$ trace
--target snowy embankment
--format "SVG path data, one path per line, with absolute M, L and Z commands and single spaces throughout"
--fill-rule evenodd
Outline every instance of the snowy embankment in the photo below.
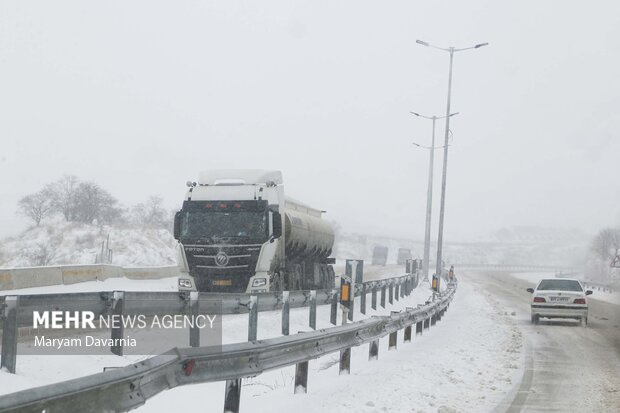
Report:
M 368 344 L 353 349 L 351 376 L 338 377 L 338 353 L 311 361 L 308 395 L 293 395 L 294 366 L 266 373 L 244 381 L 241 405 L 256 412 L 293 411 L 303 412 L 324 411 L 378 412 L 383 411 L 490 411 L 506 397 L 521 376 L 521 336 L 510 317 L 489 297 L 485 297 L 466 284 L 462 283 L 449 310 L 441 321 L 421 336 L 415 336 L 412 343 L 402 343 L 402 330 L 399 335 L 398 350 L 387 352 L 387 338 L 381 339 L 379 361 L 368 362 Z M 62 356 L 55 357 L 19 356 L 17 376 L 0 371 L 0 391 L 4 394 L 27 388 L 99 372 L 105 367 L 123 366 L 139 358 L 110 356 Z M 207 410 L 220 411 L 223 405 L 224 382 L 181 387 L 164 392 L 147 402 L 139 411 L 148 412 L 193 411 L 199 406 L 212 406 Z M 224 316 L 224 343 L 244 341 L 247 334 L 247 315 Z M 421 284 L 411 296 L 387 308 L 369 312 L 367 316 L 382 315 L 424 302 L 431 295 L 427 284 Z M 259 339 L 279 335 L 281 315 L 278 311 L 259 313 Z M 291 332 L 307 331 L 308 308 L 291 309 Z M 319 306 L 317 317 L 318 328 L 329 328 L 329 306 Z M 364 317 L 357 311 L 354 319 Z
M 175 257 L 176 241 L 168 230 L 164 229 L 130 226 L 100 226 L 73 222 L 53 221 L 24 231 L 18 236 L 0 240 L 0 268 L 75 264 L 93 264 L 102 254 L 102 244 L 112 252 L 104 251 L 104 257 L 111 257 L 113 264 L 123 266 L 163 266 L 176 264 Z

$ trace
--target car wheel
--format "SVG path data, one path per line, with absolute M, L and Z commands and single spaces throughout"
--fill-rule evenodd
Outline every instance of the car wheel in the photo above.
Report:
M 537 324 L 535 325 L 539 324 L 539 316 L 537 315 L 531 315 L 531 323 L 533 324 Z
M 585 328 L 586 326 L 587 328 L 587 317 L 582 317 L 581 320 L 581 326 Z

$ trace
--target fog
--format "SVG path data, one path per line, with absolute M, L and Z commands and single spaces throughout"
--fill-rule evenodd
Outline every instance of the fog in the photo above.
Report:
M 347 230 L 421 239 L 424 231 L 428 154 L 410 143 L 430 144 L 431 122 L 409 115 L 409 111 L 445 115 L 449 54 L 415 44 L 418 38 L 442 46 L 464 47 L 487 41 L 490 46 L 455 54 L 451 110 L 461 112 L 450 123 L 454 136 L 449 156 L 446 221 L 446 240 L 469 240 L 506 226 L 521 225 L 577 228 L 591 234 L 605 225 L 620 224 L 620 143 L 617 125 L 620 120 L 620 58 L 620 7 L 617 2 L 539 1 L 499 2 L 495 1 L 391 2 L 349 1 L 130 1 L 2 1 L 0 7 L 0 235 L 13 235 L 26 227 L 26 221 L 15 213 L 18 199 L 67 173 L 98 182 L 127 206 L 154 194 L 162 195 L 168 208 L 180 207 L 187 179 L 196 179 L 200 170 L 218 168 L 282 169 L 287 194 L 326 211 Z M 437 152 L 434 216 L 438 215 L 441 154 Z M 444 122 L 437 122 L 438 143 L 443 138 Z

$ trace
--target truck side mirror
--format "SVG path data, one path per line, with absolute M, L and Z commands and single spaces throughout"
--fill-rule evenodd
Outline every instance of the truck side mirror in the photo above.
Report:
M 272 235 L 274 239 L 278 238 L 282 236 L 282 220 L 281 215 L 278 211 L 273 211 L 272 220 L 273 218 L 273 233 Z
M 174 219 L 174 224 L 173 235 L 176 240 L 180 240 L 181 226 L 182 212 L 178 210 L 175 214 Z

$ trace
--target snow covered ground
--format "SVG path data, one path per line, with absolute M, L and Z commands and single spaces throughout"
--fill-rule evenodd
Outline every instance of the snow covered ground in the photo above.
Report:
M 513 320 L 491 297 L 480 294 L 467 284 L 461 284 L 452 305 L 441 322 L 420 336 L 414 337 L 412 343 L 403 343 L 401 332 L 397 351 L 387 351 L 387 338 L 381 340 L 379 361 L 368 362 L 368 344 L 354 348 L 352 353 L 351 376 L 338 376 L 338 354 L 330 355 L 311 362 L 307 395 L 293 394 L 294 367 L 271 372 L 244 381 L 241 404 L 242 411 L 251 407 L 251 412 L 277 412 L 281 411 L 310 412 L 478 412 L 491 411 L 512 394 L 513 386 L 517 385 L 522 375 L 522 337 Z M 145 412 L 194 411 L 201 400 L 206 401 L 213 411 L 219 411 L 223 405 L 224 383 L 214 383 L 177 388 L 158 395 L 138 411 Z
M 28 229 L 17 236 L 0 240 L 0 264 L 2 268 L 71 264 L 94 264 L 97 256 L 101 254 L 102 243 L 109 241 L 108 247 L 112 252 L 112 264 L 124 266 L 163 266 L 176 264 L 175 255 L 176 242 L 169 230 L 126 225 L 102 226 L 55 220 Z
M 616 291 L 611 292 L 601 291 L 594 289 L 592 295 L 588 297 L 591 300 L 596 300 L 603 301 L 614 304 L 620 305 L 620 292 Z
M 483 295 L 466 283 L 461 283 L 451 307 L 442 320 L 421 336 L 415 336 L 412 343 L 403 343 L 400 331 L 397 351 L 387 351 L 387 338 L 382 339 L 378 361 L 368 362 L 368 344 L 353 349 L 351 376 L 338 377 L 338 354 L 332 354 L 310 362 L 308 395 L 293 395 L 294 367 L 273 371 L 245 381 L 242 391 L 242 411 L 266 412 L 283 411 L 311 412 L 318 411 L 338 412 L 347 411 L 361 412 L 408 411 L 473 412 L 490 411 L 507 397 L 522 375 L 521 336 L 512 319 L 490 296 Z M 0 371 L 0 392 L 5 393 L 98 372 L 105 367 L 121 366 L 136 361 L 138 357 L 94 356 L 67 356 L 59 357 L 19 356 L 17 376 Z M 165 392 L 148 401 L 138 412 L 196 411 L 197 406 L 208 411 L 222 411 L 224 391 L 223 382 L 182 387 Z M 247 314 L 224 317 L 224 343 L 245 341 L 247 333 Z M 410 297 L 384 309 L 369 312 L 367 316 L 384 314 L 423 302 L 431 295 L 428 286 L 422 283 Z M 281 316 L 279 312 L 259 313 L 259 339 L 279 335 Z M 291 332 L 308 330 L 308 308 L 291 309 Z M 317 317 L 317 328 L 329 328 L 329 306 L 319 306 Z M 357 311 L 355 321 L 363 316 Z

